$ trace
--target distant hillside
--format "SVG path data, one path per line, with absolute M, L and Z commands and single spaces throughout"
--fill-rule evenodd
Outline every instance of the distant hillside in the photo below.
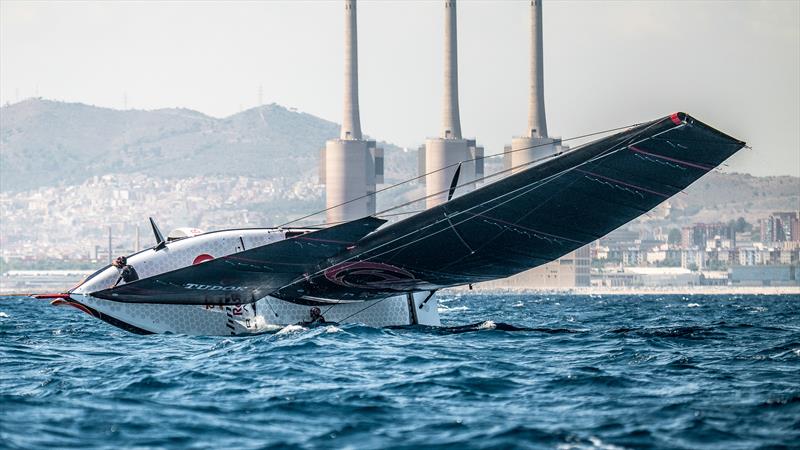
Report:
M 151 176 L 183 177 L 210 174 L 251 176 L 269 178 L 290 174 L 303 175 L 316 174 L 319 151 L 327 139 L 338 135 L 339 125 L 308 114 L 296 112 L 275 104 L 251 109 L 219 120 L 188 109 L 164 109 L 151 111 L 107 109 L 76 103 L 66 103 L 37 99 L 29 100 L 0 108 L 0 188 L 5 191 L 19 191 L 44 186 L 77 184 L 93 176 L 111 173 L 144 173 Z M 405 156 L 392 154 L 390 160 Z M 397 147 L 389 146 L 389 150 L 396 151 Z
M 312 180 L 317 173 L 319 152 L 327 139 L 337 136 L 339 127 L 335 123 L 273 104 L 244 111 L 221 120 L 188 109 L 166 109 L 150 111 L 107 109 L 82 104 L 30 99 L 0 108 L 0 189 L 6 192 L 28 191 L 43 186 L 80 184 L 94 176 L 117 173 L 146 175 L 152 177 L 186 178 L 205 175 L 238 175 L 264 179 L 281 178 L 289 181 Z M 670 212 L 665 219 L 671 222 L 711 221 L 742 216 L 753 220 L 764 212 L 800 209 L 800 177 L 755 177 L 745 174 L 728 174 L 712 172 L 687 189 L 687 195 L 681 194 L 669 200 Z M 416 176 L 416 150 L 406 152 L 393 145 L 382 143 L 386 151 L 387 183 Z M 382 194 L 388 201 L 410 193 L 410 185 L 397 191 Z M 499 160 L 487 161 L 487 167 L 499 169 Z M 495 149 L 487 149 L 487 154 L 496 153 Z
M 686 189 L 687 195 L 678 195 L 672 199 L 673 215 L 682 216 L 698 222 L 726 221 L 740 217 L 753 221 L 763 216 L 762 212 L 787 211 L 800 211 L 800 178 L 789 176 L 756 177 L 748 174 L 711 172 Z

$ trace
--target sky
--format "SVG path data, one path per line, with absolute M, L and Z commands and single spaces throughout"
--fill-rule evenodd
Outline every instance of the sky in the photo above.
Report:
M 40 2 L 3 0 L 0 4 L 0 103 L 6 104 L 34 96 L 122 109 L 190 108 L 215 117 L 224 117 L 259 104 L 259 90 L 264 104 L 273 102 L 341 123 L 343 87 L 343 7 L 341 1 L 161 2 Z M 681 110 L 751 145 L 734 156 L 725 171 L 767 175 L 800 175 L 800 2 L 794 1 L 543 1 L 546 112 L 550 134 L 564 138 L 654 119 Z M 358 7 L 360 101 L 362 128 L 371 137 L 412 148 L 440 132 L 442 94 L 444 2 L 440 1 L 360 1 Z M 462 1 L 458 3 L 459 85 L 462 131 L 495 153 L 527 128 L 529 1 L 503 1 Z

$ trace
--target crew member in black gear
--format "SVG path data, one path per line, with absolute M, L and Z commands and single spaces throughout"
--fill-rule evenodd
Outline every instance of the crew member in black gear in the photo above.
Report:
M 119 269 L 120 269 L 120 276 L 119 277 L 112 287 L 116 287 L 121 280 L 127 283 L 138 280 L 139 278 L 138 274 L 133 266 L 127 264 L 127 259 L 125 256 L 117 257 L 111 265 Z
M 321 311 L 319 307 L 315 306 L 311 308 L 310 313 L 311 320 L 307 323 L 310 325 L 319 324 L 325 323 L 326 322 L 324 317 L 322 316 Z

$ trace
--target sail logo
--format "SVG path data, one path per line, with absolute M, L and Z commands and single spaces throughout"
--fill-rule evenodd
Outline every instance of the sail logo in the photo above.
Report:
M 230 286 L 208 285 L 191 283 L 187 283 L 182 286 L 186 289 L 198 290 L 217 291 L 244 291 L 248 287 L 238 286 Z

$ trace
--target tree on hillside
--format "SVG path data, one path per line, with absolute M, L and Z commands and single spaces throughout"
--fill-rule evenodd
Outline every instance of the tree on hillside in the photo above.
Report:
M 682 236 L 680 230 L 676 228 L 671 228 L 668 234 L 668 243 L 670 244 L 677 245 L 681 244 Z
M 753 225 L 746 221 L 743 216 L 735 220 L 730 220 L 727 225 L 735 232 L 739 233 L 743 232 L 752 231 Z
M 743 218 L 745 217 L 739 217 L 736 222 L 736 231 L 739 232 L 752 231 L 753 227 L 753 225 L 748 222 Z

